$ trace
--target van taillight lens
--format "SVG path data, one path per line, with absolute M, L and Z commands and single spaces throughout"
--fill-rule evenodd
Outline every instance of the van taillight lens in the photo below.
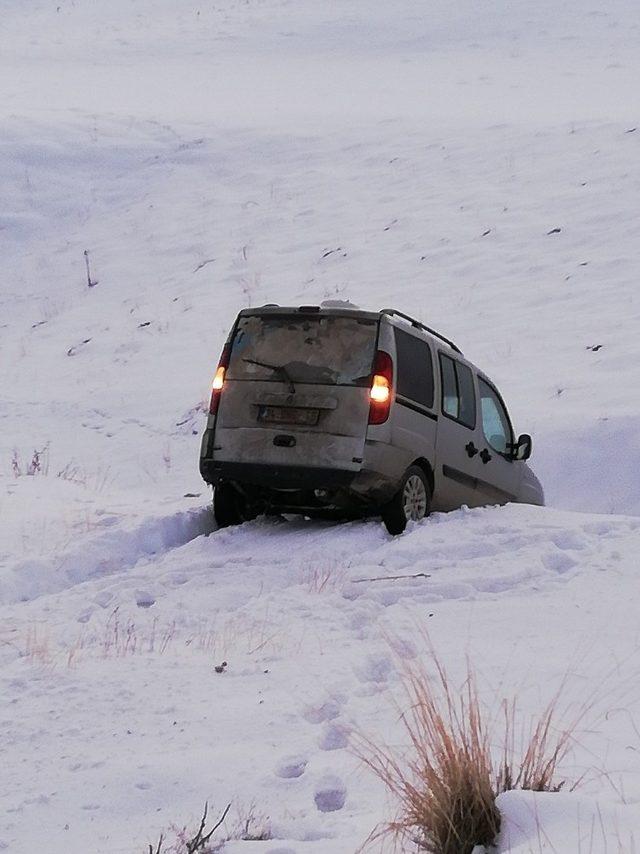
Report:
M 224 384 L 224 379 L 226 368 L 220 365 L 217 370 L 213 381 L 212 388 L 215 391 L 220 391 Z
M 209 414 L 216 415 L 219 404 L 221 393 L 224 386 L 226 370 L 228 366 L 230 354 L 230 345 L 225 345 L 220 358 L 219 363 L 212 385 L 212 392 L 210 401 Z
M 378 351 L 375 358 L 373 375 L 369 394 L 370 400 L 369 423 L 374 425 L 384 423 L 388 418 L 392 400 L 393 363 L 390 355 L 383 351 Z

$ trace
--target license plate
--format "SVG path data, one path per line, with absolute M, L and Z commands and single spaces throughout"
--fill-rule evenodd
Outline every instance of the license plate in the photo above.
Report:
M 281 407 L 264 405 L 260 407 L 258 420 L 262 422 L 278 424 L 288 424 L 306 426 L 314 426 L 318 423 L 319 415 L 319 410 L 317 409 L 294 407 Z

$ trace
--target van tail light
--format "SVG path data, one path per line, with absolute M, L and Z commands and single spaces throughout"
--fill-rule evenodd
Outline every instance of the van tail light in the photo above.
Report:
M 374 364 L 374 368 L 369 395 L 370 400 L 369 419 L 369 424 L 376 425 L 384 423 L 388 419 L 392 400 L 393 364 L 391 356 L 384 351 L 377 351 Z
M 209 410 L 209 415 L 216 415 L 218 408 L 221 394 L 224 386 L 225 376 L 229 361 L 230 353 L 230 344 L 224 346 L 213 381 Z

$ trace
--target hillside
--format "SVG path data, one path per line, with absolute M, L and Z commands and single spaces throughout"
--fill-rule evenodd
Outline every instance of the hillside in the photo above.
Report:
M 35 0 L 25 6 L 9 0 L 0 23 L 0 245 L 3 261 L 0 283 L 0 568 L 3 778 L 0 846 L 11 852 L 141 852 L 170 824 L 198 823 L 204 801 L 269 815 L 274 841 L 228 843 L 227 851 L 351 853 L 392 810 L 382 789 L 349 752 L 345 732 L 361 728 L 395 744 L 403 739 L 391 701 L 400 697 L 402 659 L 422 655 L 415 626 L 425 627 L 453 676 L 462 678 L 467 654 L 486 678 L 485 700 L 518 692 L 525 717 L 536 713 L 566 677 L 568 704 L 595 702 L 596 711 L 579 735 L 567 777 L 587 780 L 559 819 L 539 805 L 542 827 L 503 839 L 501 852 L 612 850 L 630 852 L 640 796 L 635 595 L 640 544 L 640 302 L 638 287 L 640 160 L 640 12 L 631 0 L 607 3 L 459 3 L 221 0 L 211 3 L 159 0 Z M 213 531 L 207 491 L 196 468 L 205 404 L 221 345 L 238 309 L 246 305 L 311 303 L 345 297 L 366 308 L 398 307 L 445 333 L 498 383 L 518 429 L 534 435 L 533 466 L 545 485 L 548 508 L 488 508 L 433 517 L 392 541 L 377 520 L 346 525 L 258 520 L 234 531 Z M 322 787 L 345 792 L 344 808 L 320 815 L 314 798 Z M 283 780 L 281 764 L 291 754 L 304 759 L 304 775 Z M 389 648 L 389 636 L 403 638 L 405 655 Z M 121 646 L 121 631 L 136 637 L 135 650 Z M 383 580 L 423 572 L 429 580 Z M 518 799 L 504 814 L 523 817 Z M 212 671 L 224 658 L 228 673 Z

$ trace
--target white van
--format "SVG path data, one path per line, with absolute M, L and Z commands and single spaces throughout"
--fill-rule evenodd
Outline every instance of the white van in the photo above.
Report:
M 319 306 L 282 307 L 274 305 L 240 311 L 229 336 L 214 379 L 208 420 L 201 447 L 200 471 L 205 481 L 214 486 L 214 514 L 220 527 L 243 522 L 263 512 L 292 513 L 337 519 L 380 514 L 390 533 L 402 533 L 408 520 L 420 520 L 432 510 L 445 511 L 461 507 L 512 502 L 544 504 L 543 487 L 525 462 L 531 454 L 531 437 L 525 433 L 516 439 L 503 398 L 491 380 L 466 359 L 453 342 L 416 320 L 391 308 L 369 313 L 347 304 L 325 303 Z

